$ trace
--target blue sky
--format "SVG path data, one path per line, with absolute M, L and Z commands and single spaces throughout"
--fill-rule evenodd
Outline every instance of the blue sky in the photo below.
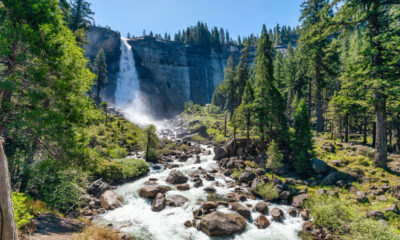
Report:
M 92 5 L 92 9 L 95 13 L 95 22 L 103 26 L 110 26 L 112 29 L 120 31 L 125 37 L 128 32 L 137 36 L 142 35 L 143 29 L 146 29 L 148 34 L 151 29 L 155 33 L 160 33 L 169 32 L 173 38 L 173 34 L 179 30 L 195 24 L 199 20 L 207 23 L 209 27 L 218 26 L 229 30 L 231 36 L 235 39 L 240 35 L 259 34 L 261 31 L 262 24 L 266 24 L 267 28 L 272 28 L 277 24 L 294 26 L 298 25 L 298 21 L 300 14 L 300 5 L 303 0 L 88 0 Z

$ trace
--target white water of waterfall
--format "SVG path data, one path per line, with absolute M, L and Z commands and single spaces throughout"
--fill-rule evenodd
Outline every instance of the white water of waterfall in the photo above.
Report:
M 147 108 L 146 104 L 141 93 L 139 80 L 135 65 L 134 55 L 130 45 L 128 44 L 127 39 L 121 37 L 121 44 L 120 48 L 121 52 L 120 63 L 120 71 L 118 75 L 117 81 L 117 85 L 115 95 L 115 102 L 117 106 L 123 111 L 125 116 L 131 121 L 139 125 L 143 125 L 154 124 L 156 121 L 152 117 L 150 113 Z

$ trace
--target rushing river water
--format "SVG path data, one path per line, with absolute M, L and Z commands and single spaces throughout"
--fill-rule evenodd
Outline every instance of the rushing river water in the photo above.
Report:
M 273 221 L 269 215 L 266 215 L 271 224 L 267 229 L 259 229 L 248 221 L 246 229 L 242 234 L 223 238 L 211 238 L 202 232 L 193 227 L 189 228 L 184 226 L 184 222 L 193 219 L 193 211 L 199 208 L 199 199 L 203 200 L 207 200 L 207 193 L 202 190 L 206 187 L 213 186 L 216 190 L 216 194 L 224 196 L 235 191 L 235 187 L 230 188 L 226 186 L 226 181 L 234 181 L 230 178 L 225 176 L 221 173 L 217 173 L 214 181 L 208 181 L 202 178 L 204 186 L 197 188 L 193 187 L 193 183 L 189 179 L 190 190 L 186 191 L 181 191 L 173 190 L 166 193 L 167 196 L 177 194 L 185 197 L 190 200 L 182 207 L 167 207 L 160 212 L 155 212 L 151 210 L 151 201 L 140 197 L 138 192 L 150 178 L 158 178 L 157 185 L 163 185 L 174 186 L 164 181 L 172 169 L 168 169 L 156 170 L 152 168 L 146 177 L 142 178 L 131 183 L 124 184 L 115 190 L 124 199 L 124 203 L 123 207 L 110 211 L 98 216 L 96 220 L 99 224 L 106 225 L 111 224 L 122 232 L 130 234 L 140 239 L 174 240 L 201 239 L 232 239 L 255 240 L 267 239 L 276 240 L 292 240 L 299 239 L 298 233 L 301 229 L 302 221 L 300 217 L 292 217 L 288 215 L 286 211 L 290 206 L 276 205 L 270 204 L 269 209 L 275 206 L 284 210 L 285 216 L 285 220 L 281 223 Z M 200 145 L 205 150 L 200 156 L 201 163 L 195 164 L 189 164 L 191 158 L 185 163 L 175 162 L 181 166 L 175 169 L 187 174 L 201 167 L 203 169 L 212 169 L 217 167 L 217 163 L 213 159 L 214 155 L 213 150 L 210 146 Z M 259 200 L 248 200 L 240 204 L 254 206 Z M 232 211 L 225 207 L 219 206 L 217 210 L 223 212 L 227 213 Z M 252 212 L 253 220 L 257 217 L 259 213 Z M 215 181 L 219 182 L 217 187 Z

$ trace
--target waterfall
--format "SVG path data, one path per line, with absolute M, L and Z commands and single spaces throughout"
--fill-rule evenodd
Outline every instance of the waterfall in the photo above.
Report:
M 128 119 L 133 122 L 140 125 L 146 125 L 156 123 L 148 110 L 140 89 L 140 84 L 138 76 L 136 69 L 134 57 L 133 52 L 130 46 L 125 38 L 121 37 L 121 44 L 120 48 L 121 52 L 119 67 L 120 67 L 120 71 L 117 78 L 117 85 L 115 95 L 115 100 L 116 106 L 120 108 Z

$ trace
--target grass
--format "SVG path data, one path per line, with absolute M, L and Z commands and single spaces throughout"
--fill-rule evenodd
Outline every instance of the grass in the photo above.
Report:
M 277 190 L 274 187 L 272 183 L 263 183 L 265 184 L 259 183 L 257 186 L 256 193 L 262 197 L 265 200 L 273 202 L 279 199 L 279 194 Z
M 101 164 L 99 169 L 97 175 L 107 181 L 114 182 L 129 180 L 144 175 L 149 170 L 149 165 L 145 161 L 140 159 L 135 159 L 126 158 L 122 159 L 115 159 L 111 161 L 106 161 Z
M 244 169 L 240 168 L 235 169 L 233 170 L 232 177 L 235 179 L 239 179 L 240 175 L 244 172 Z
M 72 237 L 71 240 L 119 240 L 121 239 L 118 233 L 106 228 L 102 228 L 94 226 L 89 226 L 83 230 L 83 232 L 77 235 Z

